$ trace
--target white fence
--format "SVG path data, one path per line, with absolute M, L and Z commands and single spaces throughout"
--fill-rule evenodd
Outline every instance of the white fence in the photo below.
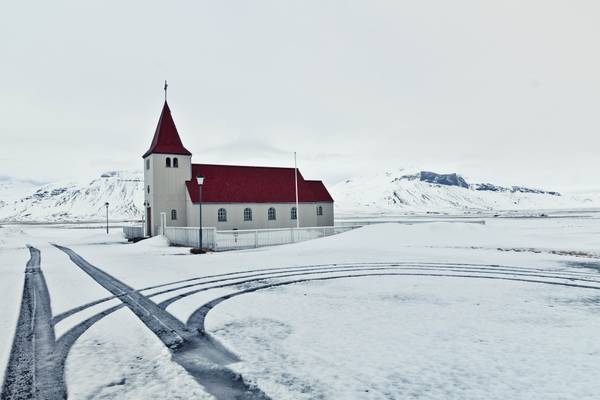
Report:
M 164 228 L 164 234 L 172 245 L 180 246 L 197 247 L 199 246 L 199 229 L 192 227 L 170 227 L 168 226 Z M 202 228 L 202 247 L 208 249 L 215 249 L 215 236 L 216 228 Z
M 218 231 L 214 228 L 203 228 L 203 247 L 215 251 L 220 251 L 246 249 L 285 244 L 303 241 L 333 235 L 357 228 L 360 226 L 329 227 L 293 228 L 249 230 L 228 230 Z M 176 227 L 165 227 L 165 235 L 172 245 L 198 247 L 198 228 Z
M 214 228 L 202 228 L 202 247 L 215 251 L 221 251 L 245 249 L 262 247 L 292 243 L 329 236 L 355 229 L 361 225 L 352 226 L 335 226 L 300 228 L 267 229 L 251 230 L 224 230 L 218 231 Z M 199 229 L 195 227 L 171 227 L 167 226 L 163 228 L 164 234 L 172 245 L 178 246 L 199 247 Z M 144 237 L 143 226 L 125 226 L 123 231 L 127 239 L 136 239 Z
M 127 240 L 139 239 L 144 237 L 144 230 L 142 226 L 125 226 L 124 225 L 123 230 L 125 236 Z
M 333 235 L 354 229 L 360 226 L 352 226 L 342 227 L 328 226 L 326 227 L 292 228 L 276 229 L 244 230 L 236 230 L 216 231 L 216 251 L 254 248 L 285 244 L 309 240 Z

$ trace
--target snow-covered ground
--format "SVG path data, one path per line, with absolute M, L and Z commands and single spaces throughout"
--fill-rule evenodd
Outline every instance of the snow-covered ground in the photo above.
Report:
M 206 331 L 241 359 L 226 366 L 275 399 L 593 399 L 600 390 L 596 372 L 600 367 L 600 342 L 596 339 L 600 326 L 600 216 L 593 213 L 575 217 L 555 218 L 486 219 L 486 224 L 436 222 L 410 225 L 392 223 L 369 226 L 336 236 L 278 247 L 193 256 L 184 248 L 168 247 L 161 237 L 127 245 L 117 230 L 107 235 L 99 228 L 4 225 L 0 230 L 0 365 L 6 365 L 18 316 L 25 264 L 29 257 L 27 243 L 41 250 L 41 264 L 51 298 L 53 315 L 111 295 L 49 242 L 68 246 L 92 264 L 135 289 L 169 283 L 164 287 L 142 291 L 146 296 L 168 289 L 174 290 L 150 298 L 157 303 L 206 285 L 208 280 L 221 279 L 233 285 L 195 293 L 168 304 L 165 310 L 185 323 L 198 307 L 218 297 L 271 284 L 278 286 L 237 295 L 215 306 L 206 317 Z M 75 342 L 67 359 L 65 374 L 69 397 L 78 399 L 213 398 L 173 357 L 173 353 L 130 311 L 122 308 L 97 321 Z M 79 311 L 55 324 L 57 338 L 89 317 L 120 303 L 117 298 Z M 220 274 L 234 275 L 177 283 L 173 282 Z M 286 285 L 287 280 L 318 279 Z M 263 271 L 268 268 L 305 268 Z

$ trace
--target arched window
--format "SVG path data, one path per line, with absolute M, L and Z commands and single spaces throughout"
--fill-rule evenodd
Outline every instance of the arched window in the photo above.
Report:
M 174 157 L 173 160 L 173 168 L 178 168 L 178 158 Z
M 171 210 L 171 220 L 177 220 L 177 211 L 175 210 Z
M 321 206 L 317 206 L 316 212 L 318 217 L 323 215 L 323 207 Z
M 275 208 L 271 207 L 268 210 L 268 220 L 276 220 L 276 212 Z
M 148 185 L 147 188 L 147 193 L 150 194 L 150 185 Z
M 296 207 L 292 207 L 291 210 L 291 220 L 296 220 L 297 218 L 297 209 Z
M 150 159 L 148 159 L 150 158 L 146 159 L 146 164 L 145 162 L 146 166 L 146 170 L 149 170 L 150 168 Z
M 166 159 L 166 167 L 169 168 L 171 167 L 171 159 L 172 158 L 168 157 Z
M 252 212 L 251 208 L 245 208 L 243 218 L 244 216 L 244 221 L 252 221 Z
M 218 211 L 218 221 L 221 222 L 226 222 L 227 220 L 227 214 L 225 209 L 223 208 L 219 208 Z

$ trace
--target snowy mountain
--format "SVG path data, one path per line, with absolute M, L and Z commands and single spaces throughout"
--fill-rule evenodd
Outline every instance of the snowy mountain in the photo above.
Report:
M 469 183 L 461 176 L 455 173 L 449 174 L 440 174 L 423 170 L 413 174 L 401 169 L 395 172 L 367 175 L 345 180 L 330 188 L 331 193 L 336 202 L 336 212 L 338 216 L 362 214 L 392 214 L 432 212 L 443 212 L 452 213 L 478 211 L 595 208 L 600 208 L 600 193 L 563 194 L 553 191 L 548 191 L 520 186 L 501 186 L 490 183 Z
M 6 176 L 0 176 L 0 208 L 12 202 L 21 198 L 25 194 L 35 190 L 35 189 L 43 184 L 43 183 L 30 180 L 21 180 Z
M 335 202 L 336 216 L 385 215 L 435 212 L 450 213 L 477 212 L 481 211 L 563 209 L 600 208 L 600 192 L 568 194 L 519 186 L 502 186 L 489 183 L 471 183 L 456 173 L 446 174 L 424 171 L 410 173 L 404 169 L 391 172 L 362 176 L 346 180 L 329 188 Z M 142 219 L 143 187 L 143 172 L 118 171 L 105 173 L 93 179 L 80 182 L 61 182 L 46 184 L 0 176 L 0 221 L 47 222 L 88 221 L 99 221 L 105 218 L 105 203 L 109 202 L 109 219 L 114 220 L 138 220 Z
M 106 214 L 105 202 L 109 202 L 109 219 L 114 220 L 124 220 L 141 219 L 142 215 L 143 191 L 143 174 L 139 172 L 114 171 L 105 173 L 98 177 L 89 181 L 77 182 L 60 182 L 40 185 L 33 182 L 23 181 L 7 178 L 0 182 L 0 221 L 89 221 L 102 220 Z

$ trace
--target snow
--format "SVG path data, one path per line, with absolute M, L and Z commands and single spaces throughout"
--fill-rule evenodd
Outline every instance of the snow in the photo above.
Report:
M 477 272 L 469 279 L 458 269 L 445 271 L 446 276 L 387 275 L 355 277 L 368 271 L 314 273 L 304 278 L 354 276 L 341 279 L 307 282 L 256 291 L 225 300 L 208 314 L 205 329 L 242 360 L 228 366 L 275 399 L 384 399 L 389 398 L 460 399 L 578 399 L 595 398 L 600 386 L 594 374 L 600 366 L 598 299 L 597 290 L 509 280 L 483 279 Z M 64 253 L 51 246 L 50 242 L 68 246 L 92 263 L 135 289 L 170 283 L 163 287 L 144 291 L 145 295 L 183 286 L 172 282 L 216 274 L 239 273 L 229 277 L 234 286 L 204 291 L 170 304 L 166 310 L 184 322 L 198 307 L 215 298 L 261 284 L 282 282 L 299 278 L 275 276 L 253 283 L 240 283 L 258 269 L 345 263 L 361 264 L 391 262 L 428 272 L 417 263 L 474 264 L 492 269 L 488 274 L 505 279 L 519 278 L 519 274 L 499 269 L 512 267 L 541 269 L 546 277 L 529 277 L 561 284 L 577 282 L 557 274 L 587 274 L 588 278 L 600 280 L 600 214 L 580 213 L 558 218 L 485 218 L 485 224 L 440 221 L 414 224 L 377 224 L 330 237 L 288 245 L 242 251 L 191 255 L 187 248 L 168 247 L 164 238 L 158 237 L 127 245 L 119 232 L 79 226 L 10 225 L 0 228 L 0 296 L 4 305 L 0 311 L 0 363 L 6 364 L 16 323 L 25 264 L 29 256 L 25 243 L 30 243 L 42 250 L 42 268 L 49 287 L 54 315 L 110 294 L 75 266 Z M 128 310 L 120 309 L 96 323 L 78 339 L 67 360 L 66 379 L 71 398 L 211 398 L 174 360 L 161 342 Z M 84 319 L 119 303 L 114 299 L 68 317 L 56 325 L 57 336 Z M 151 298 L 158 302 L 195 288 L 189 287 Z M 206 282 L 208 278 L 185 284 Z
M 372 278 L 302 285 L 256 293 L 251 299 L 242 297 L 226 302 L 209 320 L 208 328 L 245 359 L 238 367 L 243 375 L 254 380 L 276 399 L 386 399 L 390 398 L 423 399 L 471 399 L 594 398 L 597 387 L 594 371 L 599 367 L 600 344 L 595 338 L 600 325 L 600 319 L 593 317 L 598 305 L 570 304 L 595 293 L 583 291 L 575 295 L 571 290 L 541 287 L 532 292 L 530 285 L 515 283 L 501 284 L 486 281 L 431 278 Z
M 142 172 L 114 171 L 102 174 L 90 180 L 58 182 L 35 186 L 31 184 L 24 189 L 21 184 L 18 191 L 14 186 L 9 189 L 0 185 L 0 216 L 0 220 L 37 222 L 72 221 L 94 221 L 103 220 L 106 215 L 105 203 L 109 202 L 109 219 L 114 220 L 124 220 L 141 219 L 143 198 L 143 176 Z
M 17 179 L 0 175 L 0 207 L 19 199 L 33 192 L 35 189 L 44 184 L 33 181 Z
M 431 212 L 453 214 L 492 213 L 502 211 L 532 210 L 571 209 L 600 209 L 600 191 L 565 193 L 559 196 L 549 192 L 515 186 L 507 187 L 485 184 L 497 191 L 474 190 L 479 184 L 472 184 L 468 187 L 450 186 L 417 180 L 415 170 L 399 169 L 392 171 L 353 177 L 328 188 L 335 201 L 336 218 L 360 215 L 393 215 L 422 214 Z M 141 220 L 143 212 L 144 188 L 142 171 L 110 171 L 87 180 L 58 182 L 43 184 L 0 176 L 0 221 L 37 222 L 83 222 L 105 220 L 105 203 L 109 202 L 109 219 L 116 221 Z M 462 185 L 468 185 L 461 176 L 451 174 Z
M 396 214 L 441 212 L 454 214 L 469 212 L 484 212 L 506 210 L 535 210 L 589 208 L 600 208 L 600 192 L 572 193 L 564 193 L 559 196 L 548 193 L 528 193 L 504 191 L 483 191 L 474 189 L 474 185 L 470 188 L 435 184 L 407 178 L 415 175 L 415 171 L 400 169 L 398 170 L 352 177 L 329 188 L 331 194 L 335 201 L 336 217 L 362 214 L 383 215 Z
M 67 367 L 66 374 L 70 398 L 110 399 L 114 398 L 135 400 L 140 399 L 212 399 L 180 366 L 170 361 L 171 355 L 161 342 L 139 321 L 131 317 L 128 311 L 122 309 L 97 323 L 94 330 L 86 332 L 74 345 Z
M 0 229 L 0 295 L 3 301 L 3 304 L 0 310 L 0 370 L 5 365 L 9 355 L 13 337 L 19 312 L 21 295 L 24 277 L 23 271 L 25 263 L 29 256 L 29 252 L 23 243 L 28 239 L 22 230 L 13 228 L 9 229 Z

